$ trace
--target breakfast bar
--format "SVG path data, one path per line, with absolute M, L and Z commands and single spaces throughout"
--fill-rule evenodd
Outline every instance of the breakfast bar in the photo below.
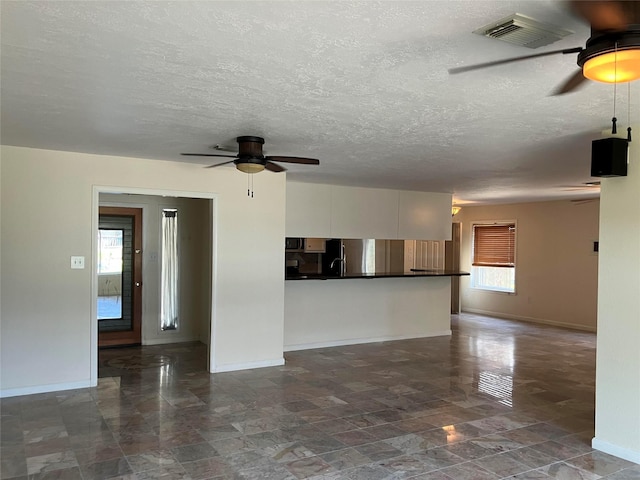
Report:
M 286 351 L 415 338 L 450 335 L 451 277 L 469 275 L 465 272 L 438 270 L 389 273 L 364 273 L 336 276 L 315 274 L 287 275 L 285 285 L 285 307 L 284 346 Z
M 468 272 L 443 270 L 412 270 L 408 272 L 388 272 L 366 273 L 349 273 L 337 275 L 317 274 L 290 274 L 286 276 L 285 280 L 329 280 L 352 279 L 369 279 L 392 278 L 411 278 L 434 277 L 446 277 L 465 276 L 470 274 Z

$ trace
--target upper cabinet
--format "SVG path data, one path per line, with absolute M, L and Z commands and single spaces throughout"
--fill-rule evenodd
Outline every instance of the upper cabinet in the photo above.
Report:
M 413 239 L 448 240 L 451 236 L 451 204 L 452 198 L 449 194 L 403 191 L 380 189 L 287 182 L 286 219 L 286 237 Z
M 451 240 L 451 212 L 452 198 L 450 194 L 407 191 L 399 191 L 399 207 L 398 238 L 405 239 L 416 239 Z
M 286 222 L 285 231 L 287 237 L 312 237 L 329 238 L 331 229 L 331 185 L 311 184 L 286 182 Z
M 335 238 L 364 238 L 393 239 L 397 238 L 398 228 L 398 191 L 391 190 L 333 186 L 331 193 L 331 236 Z

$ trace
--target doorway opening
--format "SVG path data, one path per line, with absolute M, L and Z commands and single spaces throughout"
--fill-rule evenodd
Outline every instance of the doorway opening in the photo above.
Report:
M 214 310 L 213 299 L 214 205 L 215 195 L 152 191 L 140 189 L 121 189 L 94 187 L 95 215 L 94 281 L 92 287 L 94 322 L 92 328 L 92 384 L 97 384 L 98 377 L 126 375 L 145 369 L 146 374 L 154 374 L 149 369 L 158 369 L 166 374 L 174 363 L 181 362 L 184 368 L 185 354 L 189 357 L 190 370 L 209 371 L 213 353 L 210 347 L 212 343 Z M 136 228 L 117 216 L 128 209 L 140 211 L 140 244 L 132 248 L 131 261 L 127 260 L 127 242 Z M 138 339 L 121 342 L 103 343 L 104 335 L 124 335 L 114 330 L 126 330 L 130 335 L 135 329 L 127 313 L 134 312 L 139 306 L 140 312 Z M 174 296 L 169 311 L 164 303 L 162 271 L 168 268 L 173 274 L 169 278 L 170 291 Z M 163 241 L 162 222 L 167 217 L 179 220 L 174 226 L 173 244 Z M 128 272 L 127 263 L 134 264 L 139 257 L 139 276 L 134 276 L 134 269 Z M 171 321 L 167 322 L 163 314 L 168 312 Z M 131 298 L 127 293 L 127 285 L 131 285 Z

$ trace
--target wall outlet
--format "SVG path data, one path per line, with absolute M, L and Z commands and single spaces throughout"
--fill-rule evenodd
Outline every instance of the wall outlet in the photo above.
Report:
M 71 262 L 70 260 L 71 268 L 72 269 L 84 269 L 85 267 L 85 257 L 83 256 L 71 256 Z

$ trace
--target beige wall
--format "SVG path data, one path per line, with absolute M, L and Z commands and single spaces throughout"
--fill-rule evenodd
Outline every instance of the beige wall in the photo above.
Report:
M 285 175 L 265 173 L 255 176 L 254 199 L 246 196 L 246 176 L 232 168 L 206 170 L 194 164 L 2 146 L 1 188 L 1 281 L 3 289 L 1 303 L 1 392 L 4 396 L 87 386 L 93 381 L 92 323 L 95 314 L 92 310 L 92 268 L 97 206 L 94 189 L 100 187 L 113 189 L 150 189 L 139 193 L 176 192 L 179 196 L 215 195 L 214 210 L 213 337 L 211 368 L 219 371 L 283 363 L 284 273 Z M 70 270 L 71 255 L 84 255 L 88 266 L 83 270 Z
M 516 269 L 516 294 L 492 292 L 470 288 L 470 277 L 461 277 L 461 303 L 464 311 L 488 314 L 522 320 L 566 326 L 592 331 L 596 329 L 598 255 L 593 253 L 593 241 L 598 240 L 599 201 L 575 202 L 561 201 L 470 207 L 463 207 L 454 220 L 462 223 L 461 270 L 471 271 L 471 224 L 475 221 L 495 221 L 508 220 L 517 222 Z
M 628 177 L 602 178 L 600 226 L 601 238 L 599 277 L 597 357 L 596 364 L 596 420 L 593 447 L 640 464 L 640 234 L 640 143 L 636 139 L 630 143 Z M 640 131 L 640 125 L 634 125 L 634 132 Z
M 146 345 L 151 344 L 180 342 L 198 340 L 209 343 L 209 312 L 211 285 L 209 278 L 211 245 L 210 238 L 211 225 L 209 209 L 210 200 L 160 196 L 117 194 L 99 194 L 100 206 L 131 206 L 143 209 L 143 262 L 142 343 Z M 179 329 L 174 331 L 162 331 L 160 327 L 160 278 L 161 256 L 161 213 L 164 208 L 178 208 L 179 247 Z

